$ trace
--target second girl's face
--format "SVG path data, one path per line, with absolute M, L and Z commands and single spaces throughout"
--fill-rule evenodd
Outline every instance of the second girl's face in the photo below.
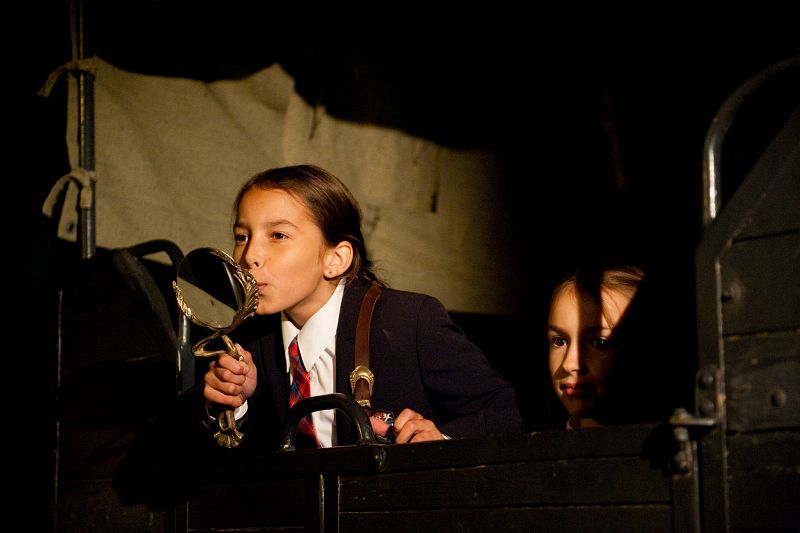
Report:
M 553 299 L 548 320 L 549 366 L 552 382 L 557 395 L 573 419 L 591 418 L 599 399 L 605 396 L 607 378 L 613 366 L 617 350 L 612 335 L 613 329 L 632 299 L 617 291 L 601 289 L 602 308 L 590 295 L 577 291 L 574 284 L 569 284 Z
M 278 189 L 267 190 L 255 188 L 245 193 L 240 202 L 234 227 L 234 259 L 251 272 L 258 283 L 259 300 L 257 314 L 270 314 L 284 311 L 300 328 L 318 310 L 325 304 L 335 289 L 335 284 L 324 279 L 325 266 L 331 249 L 326 243 L 321 232 L 307 207 L 286 191 Z

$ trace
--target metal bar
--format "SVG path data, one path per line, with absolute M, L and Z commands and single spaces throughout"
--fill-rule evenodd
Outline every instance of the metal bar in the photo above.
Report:
M 784 71 L 795 68 L 800 60 L 800 56 L 796 56 L 770 66 L 748 80 L 727 98 L 713 119 L 705 139 L 703 159 L 703 228 L 711 224 L 717 216 L 721 208 L 720 200 L 722 151 L 725 139 L 743 103 L 768 80 Z
M 77 78 L 78 88 L 78 148 L 79 166 L 90 171 L 94 170 L 95 166 L 94 119 L 94 75 L 84 71 L 73 72 Z M 72 56 L 74 60 L 84 59 L 92 55 L 87 40 L 85 8 L 83 0 L 71 0 L 70 9 Z M 92 202 L 89 208 L 79 207 L 79 240 L 82 259 L 88 259 L 94 256 L 96 252 L 95 219 L 96 204 L 95 197 L 95 180 L 91 179 Z

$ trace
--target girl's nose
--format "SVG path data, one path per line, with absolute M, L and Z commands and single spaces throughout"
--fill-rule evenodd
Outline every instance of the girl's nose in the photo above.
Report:
M 263 264 L 263 259 L 260 254 L 253 247 L 248 244 L 245 249 L 240 260 L 241 265 L 249 270 L 257 268 Z
M 573 343 L 568 348 L 561 366 L 569 373 L 583 373 L 584 367 L 578 343 Z

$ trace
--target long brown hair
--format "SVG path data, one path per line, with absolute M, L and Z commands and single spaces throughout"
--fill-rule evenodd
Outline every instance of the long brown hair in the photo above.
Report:
M 234 213 L 238 213 L 242 198 L 250 190 L 256 188 L 266 190 L 274 189 L 285 190 L 306 206 L 320 229 L 327 244 L 334 246 L 343 241 L 349 242 L 353 248 L 353 260 L 347 271 L 338 277 L 348 283 L 357 279 L 385 287 L 386 285 L 373 270 L 374 266 L 368 255 L 361 228 L 361 211 L 357 201 L 345 184 L 332 174 L 321 168 L 313 165 L 296 165 L 269 169 L 250 178 L 241 188 L 234 202 Z

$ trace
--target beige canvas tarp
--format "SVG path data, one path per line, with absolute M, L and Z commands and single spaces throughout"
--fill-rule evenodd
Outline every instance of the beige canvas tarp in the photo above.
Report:
M 243 79 L 209 82 L 135 74 L 95 58 L 94 104 L 96 179 L 96 244 L 102 248 L 124 247 L 153 239 L 169 239 L 185 252 L 203 245 L 231 251 L 232 202 L 240 186 L 250 175 L 270 167 L 301 163 L 319 164 L 341 178 L 357 196 L 364 214 L 366 243 L 381 275 L 395 288 L 424 292 L 436 296 L 452 311 L 500 314 L 512 313 L 516 280 L 511 279 L 513 247 L 508 229 L 511 217 L 494 183 L 499 171 L 491 151 L 454 150 L 402 132 L 373 125 L 352 123 L 331 117 L 324 108 L 310 106 L 295 92 L 292 78 L 276 63 Z M 70 76 L 67 140 L 73 170 L 77 164 L 77 101 L 75 80 Z M 71 183 L 60 226 L 60 237 L 74 240 L 76 187 Z

